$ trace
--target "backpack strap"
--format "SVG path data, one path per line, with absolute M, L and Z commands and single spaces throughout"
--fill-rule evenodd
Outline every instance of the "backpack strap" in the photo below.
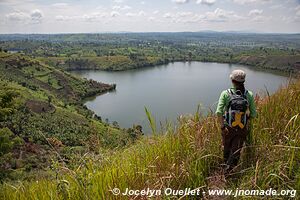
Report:
M 231 99 L 234 94 L 232 90 L 231 89 L 227 89 L 227 92 L 230 97 L 230 100 L 226 108 L 227 113 L 228 112 L 230 107 L 231 101 Z
M 247 98 L 248 90 L 245 90 L 244 94 L 245 98 L 246 96 Z
M 231 89 L 227 89 L 227 93 L 231 96 L 234 95 L 233 91 Z

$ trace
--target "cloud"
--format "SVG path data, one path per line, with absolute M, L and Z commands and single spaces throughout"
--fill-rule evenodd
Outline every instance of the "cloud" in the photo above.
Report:
M 216 0 L 195 0 L 197 4 L 209 5 L 210 6 L 214 4 L 215 4 Z M 174 2 L 178 4 L 185 4 L 190 2 L 190 0 L 171 0 Z
M 149 16 L 148 21 L 155 21 L 156 18 L 154 17 L 150 17 Z
M 41 23 L 43 19 L 43 15 L 42 11 L 41 11 L 37 9 L 36 9 L 32 11 L 30 15 L 31 19 L 32 22 L 35 23 Z
M 257 3 L 265 3 L 273 1 L 271 0 L 231 0 L 235 3 L 240 4 L 244 5 L 242 4 Z
M 178 4 L 184 4 L 189 2 L 189 0 L 174 0 L 172 1 Z
M 55 19 L 57 21 L 66 21 L 79 20 L 87 22 L 97 22 L 104 18 L 108 16 L 114 17 L 117 16 L 117 13 L 108 13 L 102 12 L 104 13 L 99 12 L 95 12 L 93 13 L 81 15 L 68 16 L 60 15 L 56 16 Z M 113 14 L 114 16 L 111 15 Z
M 123 0 L 113 0 L 114 3 L 123 3 L 125 1 Z
M 278 9 L 282 9 L 285 7 L 283 5 L 279 4 L 275 5 L 270 6 L 270 9 L 274 9 L 272 10 Z
M 254 10 L 250 10 L 248 14 L 249 17 L 251 21 L 258 22 L 263 22 L 270 19 L 270 17 L 263 16 L 262 13 L 263 15 L 263 10 L 253 9 Z
M 96 13 L 86 14 L 85 14 L 81 16 L 79 16 L 79 18 L 87 22 L 96 22 L 98 21 L 107 15 L 107 13 L 95 12 Z
M 75 17 L 73 16 L 69 16 L 57 15 L 56 17 L 55 15 L 55 20 L 58 21 L 69 21 L 75 19 Z
M 131 9 L 131 7 L 127 5 L 123 6 L 120 6 L 116 5 L 118 6 L 113 6 L 112 9 L 115 10 L 122 11 L 123 10 L 127 10 Z
M 43 14 L 41 10 L 35 9 L 36 10 L 32 10 L 30 13 L 20 12 L 22 11 L 17 11 L 10 13 L 6 15 L 7 20 L 15 22 L 30 23 L 36 24 L 41 23 L 43 19 Z
M 173 20 L 177 23 L 194 23 L 201 22 L 199 21 L 203 20 L 204 15 L 203 17 L 203 15 L 199 15 L 192 12 L 177 12 L 175 18 L 177 19 Z
M 295 14 L 294 20 L 292 21 L 299 22 L 300 20 L 300 5 L 298 5 L 295 9 L 296 13 Z
M 116 11 L 112 11 L 110 14 L 111 17 L 116 17 L 120 15 L 120 13 Z
M 34 0 L 0 0 L 0 4 L 4 5 L 8 5 L 12 6 L 21 5 L 32 3 L 34 3 Z
M 55 3 L 51 5 L 53 7 L 59 9 L 64 9 L 70 4 L 64 3 Z
M 188 11 L 187 12 L 181 11 L 183 12 L 178 12 L 174 13 L 168 12 L 163 15 L 163 18 L 174 23 L 184 23 L 182 24 L 189 23 L 193 23 L 200 22 L 203 18 L 203 16 L 201 16 L 192 12 Z
M 131 12 L 124 14 L 128 17 L 135 17 L 146 16 L 146 13 L 144 11 L 140 11 L 138 12 L 134 12 L 136 13 Z
M 263 12 L 263 10 L 253 9 L 254 10 L 250 10 L 248 15 L 250 16 L 254 16 L 261 15 Z
M 28 20 L 30 18 L 28 14 L 23 12 L 17 11 L 15 12 L 13 12 L 6 15 L 6 18 L 11 21 L 20 22 L 22 22 Z
M 216 0 L 197 0 L 196 2 L 197 4 L 201 4 L 210 6 L 214 4 L 215 4 Z
M 178 12 L 176 15 L 180 17 L 189 17 L 193 15 L 195 13 L 189 12 Z
M 205 20 L 213 22 L 223 22 L 237 20 L 239 20 L 245 18 L 236 14 L 232 11 L 228 11 L 218 8 L 214 10 L 216 11 L 211 12 L 207 12 L 204 17 Z
M 172 14 L 168 12 L 169 13 L 166 13 L 162 16 L 165 18 L 172 18 L 174 16 Z

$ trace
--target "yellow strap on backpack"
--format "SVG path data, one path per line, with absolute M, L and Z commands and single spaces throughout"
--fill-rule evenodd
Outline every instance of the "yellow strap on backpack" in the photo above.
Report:
M 241 120 L 242 116 L 244 113 L 245 112 L 238 112 L 236 113 L 235 114 L 235 120 L 232 124 L 233 127 L 238 126 L 242 129 L 244 128 L 244 125 Z

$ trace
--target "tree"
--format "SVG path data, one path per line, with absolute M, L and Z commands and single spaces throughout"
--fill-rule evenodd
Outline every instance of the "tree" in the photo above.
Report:
M 11 138 L 14 134 L 9 130 L 11 129 L 5 128 L 1 129 L 0 130 L 0 156 L 1 156 L 9 152 L 12 148 L 14 144 L 14 143 L 11 139 Z
M 189 60 L 190 62 L 192 59 L 192 54 L 191 50 L 188 54 Z

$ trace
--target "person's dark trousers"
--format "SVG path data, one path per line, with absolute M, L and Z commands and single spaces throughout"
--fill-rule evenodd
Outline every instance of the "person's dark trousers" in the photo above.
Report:
M 224 162 L 229 166 L 229 170 L 233 169 L 238 163 L 238 162 L 240 158 L 240 152 L 246 139 L 247 139 L 248 131 L 246 127 L 244 129 L 227 127 L 227 131 L 226 129 L 222 131 L 222 138 L 224 158 Z

